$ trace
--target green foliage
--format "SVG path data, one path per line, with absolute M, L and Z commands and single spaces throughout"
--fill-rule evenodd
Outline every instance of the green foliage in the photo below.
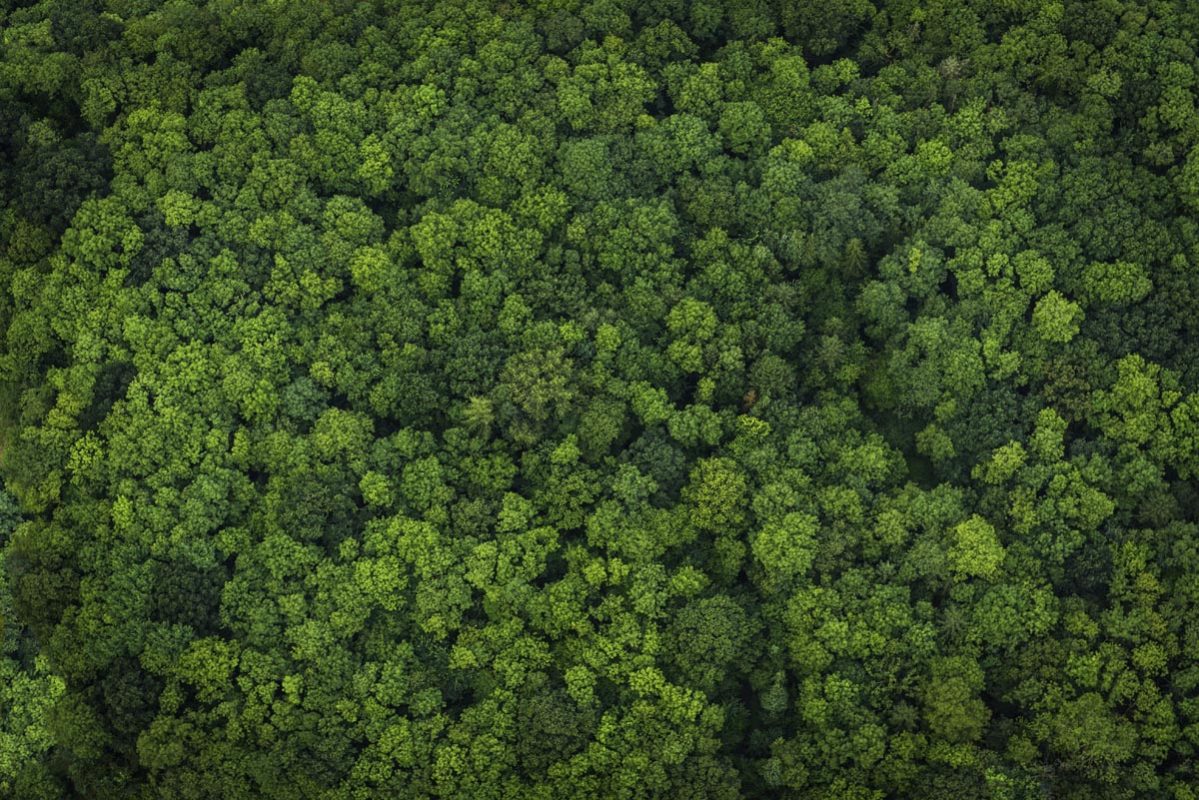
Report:
M 283 2 L 0 1 L 0 796 L 20 799 L 705 798 L 1116 800 L 1199 797 L 1199 525 L 1199 234 L 1198 11 L 1184 1 L 666 0 Z
M 1036 303 L 1032 316 L 1033 328 L 1040 337 L 1048 342 L 1063 344 L 1068 342 L 1078 334 L 1083 314 L 1078 305 L 1068 300 L 1056 291 L 1050 291 Z

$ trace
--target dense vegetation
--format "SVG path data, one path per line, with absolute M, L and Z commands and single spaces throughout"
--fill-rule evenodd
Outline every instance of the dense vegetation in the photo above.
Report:
M 0 796 L 19 798 L 589 799 L 1199 798 L 1199 6 L 1187 0 L 373 0 L 0 0 L 0 563 Z

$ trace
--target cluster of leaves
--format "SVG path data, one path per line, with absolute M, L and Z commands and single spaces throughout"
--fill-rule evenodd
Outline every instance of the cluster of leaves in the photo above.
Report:
M 1199 797 L 1199 260 L 1199 7 L 1185 0 L 513 0 L 169 0 L 0 0 L 0 623 L 0 795 L 24 798 L 629 798 L 981 799 Z

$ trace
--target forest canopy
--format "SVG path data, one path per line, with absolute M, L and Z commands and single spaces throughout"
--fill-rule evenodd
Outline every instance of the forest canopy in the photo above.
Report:
M 0 797 L 93 799 L 801 800 L 1197 800 L 1199 783 L 1199 5 L 1185 0 L 84 0 L 0 0 Z

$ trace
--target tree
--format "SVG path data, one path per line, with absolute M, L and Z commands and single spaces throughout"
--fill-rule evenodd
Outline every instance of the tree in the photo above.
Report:
M 1067 343 L 1078 333 L 1083 314 L 1078 305 L 1068 300 L 1056 291 L 1050 291 L 1036 303 L 1033 313 L 1033 325 L 1039 336 L 1047 342 L 1056 343 Z

